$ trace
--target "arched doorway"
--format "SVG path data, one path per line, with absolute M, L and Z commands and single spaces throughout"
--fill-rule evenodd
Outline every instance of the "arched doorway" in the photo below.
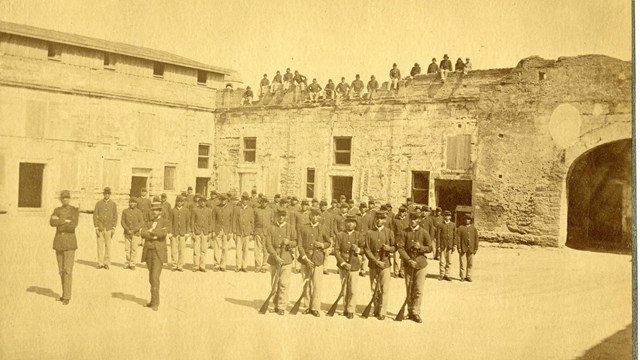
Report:
M 617 251 L 631 251 L 632 209 L 632 139 L 625 139 L 607 143 L 596 147 L 586 152 L 575 160 L 571 166 L 567 176 L 567 238 L 566 245 L 575 248 Z

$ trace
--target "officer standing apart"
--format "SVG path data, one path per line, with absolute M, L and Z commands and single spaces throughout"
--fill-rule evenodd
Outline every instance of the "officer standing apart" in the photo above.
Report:
M 295 228 L 286 221 L 288 215 L 286 211 L 282 210 L 278 210 L 276 224 L 270 225 L 265 233 L 266 248 L 269 255 L 267 262 L 271 265 L 271 283 L 273 287 L 277 286 L 277 292 L 273 299 L 274 303 L 275 311 L 278 315 L 284 315 L 288 302 L 288 291 L 290 283 L 291 272 L 291 268 L 293 260 L 293 253 L 292 249 L 297 246 Z M 278 278 L 278 283 L 274 284 L 276 277 Z
M 105 187 L 103 193 L 104 198 L 96 203 L 93 215 L 93 219 L 97 237 L 97 259 L 98 263 L 97 268 L 100 269 L 102 268 L 109 269 L 110 264 L 111 240 L 114 233 L 118 218 L 117 208 L 116 203 L 110 200 L 111 190 L 109 187 Z
M 167 262 L 168 258 L 166 241 L 166 237 L 170 228 L 169 221 L 161 216 L 162 207 L 159 201 L 152 203 L 152 217 L 140 233 L 145 240 L 142 255 L 142 262 L 146 263 L 148 268 L 151 298 L 150 302 L 145 306 L 157 311 L 160 303 L 159 297 L 160 281 L 160 275 L 162 270 L 163 264 Z
M 464 216 L 465 224 L 458 227 L 456 237 L 456 244 L 458 248 L 460 259 L 460 280 L 471 282 L 472 280 L 471 275 L 472 277 L 473 258 L 478 249 L 478 232 L 474 225 L 471 224 L 472 217 L 468 214 Z
M 56 253 L 56 257 L 63 290 L 63 296 L 56 300 L 61 301 L 63 305 L 68 305 L 70 300 L 72 287 L 72 275 L 75 253 L 77 246 L 77 241 L 75 232 L 79 219 L 79 213 L 77 208 L 70 205 L 70 192 L 64 189 L 60 194 L 60 199 L 62 206 L 55 208 L 50 218 L 50 226 L 56 227 L 56 232 L 53 243 L 53 248 Z
M 411 225 L 403 230 L 400 237 L 397 242 L 397 246 L 405 268 L 405 279 L 407 295 L 408 318 L 418 323 L 422 322 L 420 315 L 423 295 L 424 283 L 427 272 L 427 261 L 426 254 L 432 251 L 431 238 L 428 232 L 419 225 L 421 220 L 417 214 L 411 213 L 409 217 Z
M 357 224 L 355 216 L 348 216 L 346 220 L 346 229 L 338 234 L 334 250 L 337 261 L 340 276 L 343 286 L 341 291 L 344 293 L 344 315 L 349 319 L 353 319 L 356 308 L 356 299 L 358 275 L 361 263 L 359 257 L 364 251 L 363 241 L 360 231 L 356 230 Z
M 304 281 L 308 282 L 304 291 L 303 306 L 308 308 L 305 313 L 314 315 L 316 317 L 320 316 L 319 312 L 321 304 L 321 290 L 323 274 L 324 254 L 323 250 L 329 248 L 331 244 L 327 233 L 324 227 L 320 225 L 319 220 L 321 215 L 319 211 L 314 209 L 310 213 L 310 223 L 300 227 L 300 232 L 298 235 L 298 244 L 301 260 L 301 269 Z
M 123 210 L 121 220 L 121 224 L 124 230 L 125 246 L 125 262 L 124 269 L 128 269 L 135 270 L 135 263 L 137 251 L 137 246 L 139 246 L 141 238 L 139 233 L 145 224 L 142 212 L 137 207 L 137 203 L 135 198 L 131 197 L 129 200 L 129 207 Z
M 389 298 L 390 278 L 391 278 L 390 271 L 391 264 L 390 257 L 396 251 L 395 244 L 395 239 L 392 231 L 385 226 L 386 216 L 386 212 L 378 211 L 375 216 L 374 226 L 365 234 L 365 253 L 369 260 L 371 289 L 374 293 L 374 316 L 380 320 L 384 320 L 386 317 L 387 307 Z

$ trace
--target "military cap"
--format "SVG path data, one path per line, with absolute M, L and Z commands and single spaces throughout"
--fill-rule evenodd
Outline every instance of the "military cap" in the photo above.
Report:
M 301 205 L 309 205 L 309 204 L 308 200 L 305 199 L 301 201 Z
M 412 213 L 409 213 L 409 219 L 411 220 L 420 219 L 420 215 L 414 212 L 410 212 Z
M 160 201 L 155 201 L 155 197 L 154 200 L 152 203 L 152 210 L 161 210 L 162 208 L 162 203 L 161 205 Z
M 160 198 L 158 196 L 154 196 L 152 200 L 152 202 L 160 202 Z
M 130 197 L 128 201 L 130 202 L 128 203 L 133 203 L 137 204 L 137 201 L 135 197 Z
M 318 203 L 318 199 L 314 198 L 313 200 L 312 198 L 312 203 Z
M 381 211 L 377 211 L 375 214 L 375 218 L 377 219 L 382 218 L 386 218 L 386 214 L 385 213 Z
M 166 193 L 162 193 L 161 196 L 161 198 L 165 198 L 166 200 L 167 196 Z
M 348 204 L 344 203 L 342 204 L 340 204 L 340 208 L 342 209 L 343 208 L 348 208 Z
M 327 201 L 324 199 L 323 198 L 320 202 L 320 205 L 328 205 Z
M 244 199 L 249 199 L 249 194 L 247 192 L 243 192 L 241 196 L 241 199 L 246 200 Z
M 387 211 L 388 209 L 386 205 L 381 205 L 380 207 L 380 211 Z
M 287 199 L 283 198 L 280 200 L 280 204 L 286 204 L 288 203 Z
M 424 212 L 430 211 L 429 207 L 425 205 L 426 206 L 422 206 L 422 211 L 426 211 Z
M 406 200 L 407 201 L 412 201 L 412 198 L 411 197 L 407 197 Z
M 406 212 L 407 210 L 408 209 L 404 206 L 400 206 L 399 208 L 399 212 Z
M 227 196 L 224 194 L 219 194 L 218 197 L 218 199 L 222 201 L 222 200 L 226 201 L 227 200 Z
M 359 206 L 360 209 L 368 208 L 368 205 L 366 203 L 362 202 L 361 202 Z
M 350 204 L 355 204 L 355 200 L 354 199 L 350 199 L 346 202 Z
M 451 213 L 449 210 L 445 210 L 443 214 L 445 215 L 443 216 L 445 216 L 449 215 L 450 217 Z
M 333 204 L 337 204 L 339 202 L 335 199 L 332 199 L 331 203 Z
M 464 218 L 466 221 L 467 219 L 471 220 L 472 218 L 471 214 L 466 214 L 465 213 Z
M 392 207 L 391 203 L 389 202 L 388 201 L 385 205 L 387 206 L 387 208 L 391 209 Z
M 182 191 L 181 194 L 181 196 L 186 197 L 187 194 L 186 191 Z
M 147 189 L 143 187 L 143 188 L 140 189 L 141 192 L 147 192 Z
M 185 198 L 182 196 L 180 195 L 176 197 L 176 202 L 184 202 Z
M 197 200 L 197 201 L 201 201 L 202 202 L 206 201 L 206 198 L 203 196 L 196 196 Z
M 435 211 L 438 212 L 442 212 L 442 209 L 440 207 L 436 207 Z
M 345 221 L 348 222 L 356 222 L 356 217 L 353 215 L 347 215 Z
M 346 200 L 346 196 L 344 195 L 340 195 L 339 197 L 341 200 L 344 199 Z
M 278 210 L 276 213 L 277 216 L 287 216 L 287 212 L 284 210 Z
M 258 196 L 258 198 L 262 198 L 266 199 L 266 197 L 263 193 L 259 193 Z
M 70 192 L 67 190 L 62 190 L 60 193 L 60 199 L 69 198 L 70 198 Z
M 111 188 L 109 187 L 105 187 L 103 191 L 103 194 L 111 194 Z
M 280 199 L 281 197 L 281 195 L 279 194 L 275 194 L 274 199 Z
M 311 216 L 317 216 L 321 215 L 320 211 L 316 209 L 312 209 L 310 213 Z
M 188 186 L 187 190 L 193 190 L 192 186 Z
M 251 191 L 251 194 L 257 194 L 257 191 L 254 187 Z
M 287 201 L 291 201 L 291 196 L 287 195 L 286 198 Z
M 298 198 L 295 196 L 294 195 L 291 199 L 291 201 L 298 201 Z
M 228 191 L 227 194 L 228 197 L 232 197 L 233 196 L 233 192 L 232 191 Z
M 375 205 L 375 201 L 372 199 L 368 201 L 368 204 L 371 205 Z

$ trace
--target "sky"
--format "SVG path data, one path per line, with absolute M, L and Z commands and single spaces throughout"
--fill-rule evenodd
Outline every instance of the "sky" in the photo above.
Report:
M 322 85 L 330 78 L 336 82 L 344 75 L 350 82 L 358 72 L 365 80 L 374 74 L 381 82 L 387 80 L 389 70 L 395 61 L 404 77 L 416 61 L 421 64 L 424 72 L 432 57 L 440 60 L 446 52 L 452 60 L 469 57 L 475 69 L 515 67 L 520 59 L 535 55 L 548 59 L 585 54 L 602 54 L 625 60 L 632 59 L 632 11 L 630 0 L 479 0 L 345 0 L 341 1 L 263 0 L 163 0 L 145 1 L 123 0 L 0 0 L 0 20 L 24 24 L 163 50 L 212 65 L 235 68 L 246 85 L 256 86 L 265 72 L 271 81 L 276 70 L 297 69 L 311 80 L 315 76 Z

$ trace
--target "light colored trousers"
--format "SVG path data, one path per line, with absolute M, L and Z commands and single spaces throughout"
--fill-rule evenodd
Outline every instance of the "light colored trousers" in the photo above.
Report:
M 247 262 L 248 246 L 252 236 L 251 235 L 247 236 L 242 236 L 238 235 L 236 238 L 236 267 L 239 269 L 246 269 Z
M 181 236 L 179 235 L 175 235 L 170 239 L 171 243 L 172 267 L 175 269 L 182 269 L 184 264 L 184 254 L 186 250 L 186 235 Z
M 342 290 L 344 294 L 344 311 L 350 313 L 355 313 L 356 308 L 356 304 L 357 284 L 359 276 L 358 269 L 353 269 L 350 271 L 341 268 L 339 272 L 341 280 L 344 284 Z
M 75 254 L 75 250 L 68 250 L 66 251 L 56 251 L 56 257 L 63 290 L 63 294 L 62 296 L 63 300 L 69 300 L 71 296 L 72 282 L 72 274 Z
M 459 254 L 460 264 L 460 277 L 461 279 L 465 279 L 467 278 L 471 279 L 472 275 L 473 259 L 473 253 L 469 252 L 465 253 L 461 253 Z
M 266 243 L 264 235 L 255 235 L 254 238 L 255 242 L 254 247 L 254 256 L 255 266 L 256 272 L 264 268 L 265 270 L 268 265 L 267 260 L 269 255 L 266 249 Z
M 421 311 L 421 306 L 424 293 L 424 283 L 426 278 L 427 272 L 427 267 L 421 269 L 414 272 L 415 269 L 408 267 L 405 270 L 405 284 L 408 295 L 409 293 L 407 304 L 409 314 L 419 315 Z M 411 284 L 411 288 L 409 288 L 410 282 Z
M 443 276 L 449 276 L 449 271 L 451 263 L 450 258 L 451 254 L 451 250 L 447 248 L 447 249 L 441 251 L 439 261 L 439 265 L 440 275 Z
M 223 232 L 225 230 L 221 230 L 215 238 L 214 243 L 214 268 L 219 268 L 226 269 L 228 244 L 233 234 Z
M 290 282 L 291 272 L 291 264 L 279 266 L 275 265 L 270 266 L 272 290 L 277 285 L 277 292 L 275 296 L 274 294 L 273 301 L 276 310 L 286 310 L 288 303 L 288 291 Z M 277 284 L 275 284 L 275 277 L 279 272 L 279 279 Z
M 204 234 L 195 235 L 193 239 L 193 261 L 194 267 L 197 267 L 202 270 L 205 270 L 206 266 L 207 251 L 209 246 L 208 241 L 208 234 Z
M 391 274 L 390 276 L 391 269 L 389 268 L 381 269 L 377 267 L 371 267 L 370 270 L 370 278 L 371 290 L 375 293 L 374 308 L 374 314 L 386 315 L 387 311 L 387 306 L 389 302 L 389 294 L 390 284 Z M 379 291 L 375 294 L 377 284 L 379 278 L 380 280 L 380 286 Z
M 321 303 L 321 295 L 323 272 L 323 266 L 314 266 L 315 269 L 304 263 L 301 267 L 302 276 L 304 280 L 308 282 L 304 290 L 304 295 L 301 306 L 310 310 L 320 311 Z
M 398 89 L 398 85 L 399 79 L 395 78 L 390 78 L 390 89 L 388 90 L 396 90 Z
M 114 232 L 113 230 L 97 230 L 97 260 L 99 266 L 110 265 L 111 244 L 111 240 Z
M 126 260 L 125 262 L 125 266 L 135 266 L 137 252 L 137 248 L 140 243 L 141 239 L 140 235 L 126 234 L 124 235 L 125 241 L 125 256 Z

